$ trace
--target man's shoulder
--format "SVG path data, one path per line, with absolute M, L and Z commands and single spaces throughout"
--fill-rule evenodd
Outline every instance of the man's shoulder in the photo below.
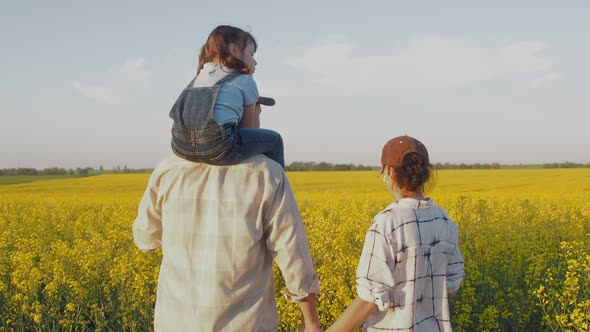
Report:
M 264 155 L 260 154 L 261 155 L 256 155 L 245 160 L 238 164 L 229 167 L 228 172 L 235 172 L 244 173 L 252 175 L 258 174 L 258 175 L 270 178 L 283 178 L 285 175 L 284 169 L 276 162 L 269 158 Z
M 154 173 L 159 172 L 163 172 L 169 169 L 177 167 L 180 167 L 184 165 L 189 167 L 191 162 L 183 159 L 173 154 L 171 154 L 160 161 L 154 170 Z
M 225 166 L 219 166 L 196 162 L 188 161 L 175 155 L 170 155 L 159 162 L 153 172 L 157 174 L 162 174 L 172 170 L 183 172 L 209 172 L 215 169 L 216 173 L 239 174 L 243 174 L 247 176 L 252 176 L 256 174 L 263 175 L 267 177 L 272 177 L 281 178 L 285 176 L 283 168 L 276 162 L 261 154 L 249 158 L 238 164 Z
M 282 167 L 276 162 L 266 156 L 262 154 L 258 154 L 247 159 L 237 165 L 243 165 L 247 167 L 251 167 L 262 170 L 267 170 L 273 172 L 283 173 L 284 171 Z

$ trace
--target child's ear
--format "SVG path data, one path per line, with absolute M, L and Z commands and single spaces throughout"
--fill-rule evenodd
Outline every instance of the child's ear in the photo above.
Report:
M 238 45 L 234 43 L 229 43 L 228 46 L 228 51 L 231 55 L 235 57 L 239 57 L 239 50 L 240 52 Z

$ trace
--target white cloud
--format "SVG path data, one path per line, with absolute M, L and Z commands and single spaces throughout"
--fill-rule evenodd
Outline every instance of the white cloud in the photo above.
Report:
M 347 90 L 356 89 L 388 89 L 392 87 L 419 88 L 441 88 L 467 84 L 479 81 L 487 81 L 514 75 L 536 75 L 540 77 L 555 75 L 552 71 L 553 63 L 541 54 L 545 47 L 543 43 L 531 41 L 520 42 L 498 47 L 474 47 L 467 39 L 450 37 L 424 37 L 411 39 L 404 48 L 391 50 L 381 53 L 366 54 L 349 43 L 328 43 L 312 45 L 306 48 L 297 56 L 286 61 L 293 67 L 309 72 L 311 80 L 326 87 L 342 88 Z
M 108 105 L 117 105 L 121 104 L 121 98 L 120 94 L 109 87 L 106 86 L 92 85 L 78 82 L 74 82 L 73 85 L 74 89 L 83 96 L 91 99 L 99 101 Z
M 73 83 L 73 89 L 85 97 L 101 102 L 108 105 L 114 106 L 126 104 L 132 99 L 134 94 L 144 89 L 149 85 L 151 73 L 147 68 L 145 60 L 142 58 L 128 60 L 122 65 L 108 69 L 102 76 L 97 79 L 98 83 L 86 83 L 77 81 Z

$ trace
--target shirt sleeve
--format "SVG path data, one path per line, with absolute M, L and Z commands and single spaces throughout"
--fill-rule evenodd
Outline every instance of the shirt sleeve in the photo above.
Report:
M 243 105 L 245 106 L 250 105 L 254 103 L 258 100 L 259 95 L 256 82 L 253 78 L 253 76 L 249 74 L 240 75 L 228 83 L 227 84 L 237 87 L 242 93 L 243 97 Z
M 459 289 L 461 284 L 464 277 L 464 262 L 459 248 L 457 244 L 454 250 L 450 257 L 447 267 L 447 283 L 448 293 L 456 293 Z
M 158 177 L 155 171 L 150 178 L 147 189 L 145 191 L 138 208 L 138 213 L 133 225 L 133 237 L 136 245 L 142 252 L 148 252 L 161 247 L 162 235 L 161 208 L 158 202 L 158 186 L 157 188 Z
M 367 233 L 358 266 L 356 275 L 357 295 L 364 301 L 376 304 L 380 311 L 387 311 L 393 304 L 390 295 L 394 285 L 393 274 L 392 272 L 395 264 L 391 251 L 391 246 L 388 239 L 385 235 L 384 228 L 379 222 L 375 221 L 371 226 Z
M 271 251 L 276 262 L 282 273 L 286 286 L 285 297 L 293 302 L 299 302 L 303 300 L 310 294 L 319 294 L 320 289 L 318 277 L 315 272 L 310 252 L 310 247 L 301 217 L 289 183 L 283 171 L 282 179 L 277 185 L 276 192 L 266 220 L 265 230 L 267 249 Z

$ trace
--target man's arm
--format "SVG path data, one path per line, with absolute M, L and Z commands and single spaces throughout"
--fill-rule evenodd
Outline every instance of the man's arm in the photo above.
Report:
M 316 295 L 319 291 L 319 281 L 314 269 L 307 237 L 289 182 L 281 168 L 281 177 L 274 187 L 275 194 L 265 217 L 265 228 L 266 244 L 282 273 L 286 287 L 285 296 L 292 302 L 299 303 L 303 316 L 303 326 L 306 331 L 313 331 L 313 328 L 319 328 L 319 319 L 317 311 Z
M 302 325 L 300 331 L 305 332 L 312 332 L 321 331 L 317 307 L 317 299 L 315 294 L 310 294 L 306 299 L 299 302 L 299 306 L 302 313 Z
M 148 252 L 158 248 L 161 246 L 162 227 L 161 218 L 161 210 L 158 204 L 158 200 L 157 193 L 158 189 L 156 185 L 157 181 L 157 176 L 155 171 L 150 178 L 147 189 L 145 191 L 138 208 L 138 214 L 133 225 L 133 237 L 136 245 L 142 252 Z
M 341 315 L 325 332 L 337 332 L 352 331 L 361 325 L 366 319 L 377 307 L 377 305 L 373 303 L 367 302 L 358 297 L 353 300 L 353 301 Z

